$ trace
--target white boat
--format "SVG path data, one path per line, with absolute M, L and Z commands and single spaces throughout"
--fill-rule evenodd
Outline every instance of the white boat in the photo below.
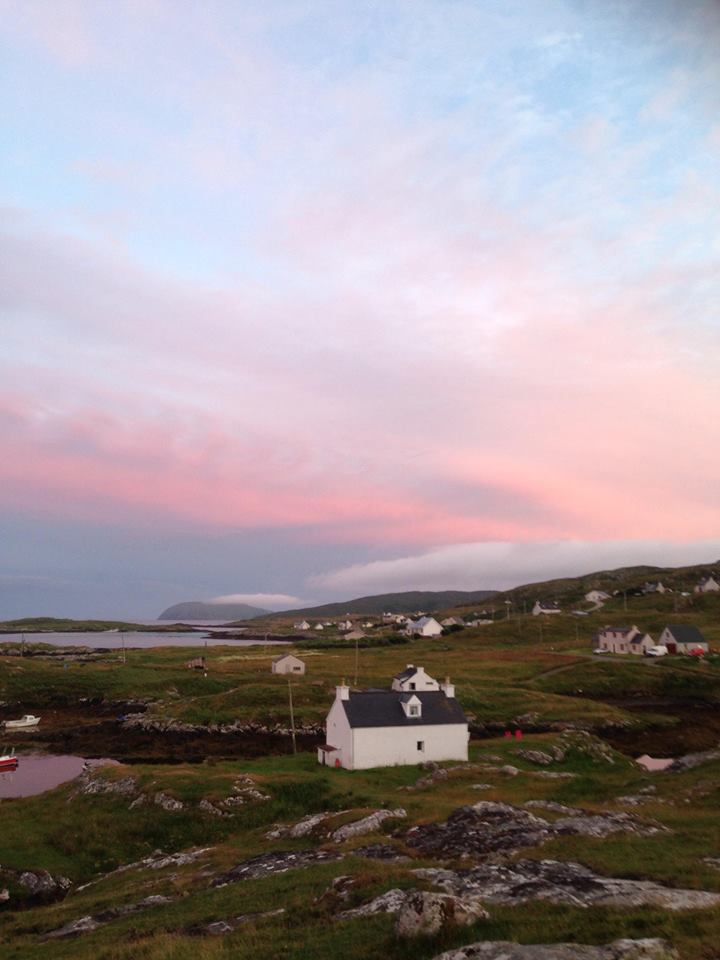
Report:
M 33 715 L 25 715 L 18 720 L 9 720 L 5 722 L 6 729 L 19 729 L 33 727 L 38 725 L 41 718 Z
M 0 747 L 0 771 L 7 770 L 15 770 L 18 765 L 18 760 L 13 748 Z

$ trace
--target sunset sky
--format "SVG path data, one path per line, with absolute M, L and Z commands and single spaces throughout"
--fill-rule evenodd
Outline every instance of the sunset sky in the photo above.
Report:
M 720 555 L 720 7 L 714 0 L 150 0 L 0 0 L 0 107 L 5 148 L 0 159 L 0 618 L 36 614 L 153 617 L 172 602 L 232 595 L 285 606 L 401 589 L 490 588 L 629 563 L 711 563 Z

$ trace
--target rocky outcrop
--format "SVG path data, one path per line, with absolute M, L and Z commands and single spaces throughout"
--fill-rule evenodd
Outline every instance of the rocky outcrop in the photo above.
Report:
M 158 895 L 151 895 L 134 904 L 125 904 L 114 907 L 95 915 L 84 916 L 44 935 L 42 939 L 47 940 L 68 938 L 92 931 L 105 924 L 115 919 L 137 913 L 153 907 L 161 906 L 173 902 L 174 898 Z
M 330 834 L 330 839 L 336 842 L 340 842 L 376 831 L 385 820 L 392 818 L 405 818 L 407 815 L 405 810 L 401 808 L 391 810 L 379 810 L 361 819 L 343 825 Z
M 269 831 L 265 835 L 266 839 L 277 839 L 287 837 L 295 839 L 304 837 L 309 835 L 315 831 L 330 818 L 338 814 L 328 811 L 307 815 L 295 824 L 290 826 L 276 825 Z
M 694 769 L 708 762 L 720 759 L 720 748 L 689 754 L 674 760 L 666 769 L 671 772 L 680 772 Z
M 540 809 L 568 816 L 580 816 L 584 814 L 583 810 L 566 806 L 560 803 L 537 799 L 524 802 L 523 807 L 530 809 Z
M 153 803 L 165 810 L 171 812 L 178 812 L 184 809 L 184 803 L 181 801 L 176 799 L 162 791 L 157 791 L 153 797 Z
M 130 776 L 119 779 L 111 779 L 95 774 L 91 768 L 82 773 L 78 779 L 78 785 L 74 795 L 112 795 L 129 798 L 138 796 L 139 789 L 137 780 Z
M 124 729 L 136 729 L 146 732 L 161 734 L 174 734 L 205 735 L 209 734 L 230 735 L 246 734 L 251 735 L 264 735 L 288 737 L 292 735 L 292 728 L 279 724 L 264 724 L 259 722 L 237 720 L 230 723 L 217 723 L 197 724 L 189 723 L 173 717 L 161 716 L 156 714 L 134 713 L 125 716 L 121 722 Z M 319 724 L 295 724 L 295 735 L 324 736 L 324 727 Z
M 434 960 L 678 960 L 678 954 L 667 941 L 659 939 L 646 939 L 636 940 L 624 939 L 602 946 L 594 946 L 579 944 L 547 944 L 525 945 L 502 941 L 484 941 L 445 952 L 435 957 Z
M 421 891 L 417 891 L 406 896 L 397 914 L 395 930 L 397 936 L 405 938 L 436 935 L 448 927 L 468 926 L 482 919 L 487 919 L 489 915 L 477 897 L 460 897 L 452 895 L 442 895 Z
M 367 903 L 353 909 L 344 911 L 337 916 L 338 920 L 350 919 L 372 915 L 379 913 L 398 913 L 404 904 L 408 895 L 408 891 L 394 888 L 377 897 Z
M 242 862 L 230 870 L 212 880 L 211 887 L 218 887 L 237 882 L 302 868 L 318 863 L 334 861 L 341 858 L 341 853 L 331 850 L 308 850 L 306 851 L 278 851 L 259 855 Z
M 454 895 L 480 897 L 484 902 L 515 906 L 534 899 L 582 907 L 604 906 L 625 908 L 647 906 L 653 906 L 675 911 L 717 907 L 720 903 L 720 894 L 697 890 L 671 889 L 654 882 L 602 877 L 580 864 L 546 860 L 536 861 L 524 860 L 506 864 L 484 864 L 466 871 L 457 871 L 429 868 L 413 870 L 413 874 Z
M 552 837 L 567 835 L 602 837 L 621 832 L 644 836 L 652 835 L 667 829 L 653 822 L 640 820 L 628 813 L 587 814 L 580 811 L 574 815 L 561 818 L 552 823 L 525 810 L 508 804 L 486 801 L 456 809 L 444 823 L 423 824 L 410 829 L 405 838 L 407 845 L 426 855 L 446 858 L 467 857 L 480 857 L 502 851 L 506 852 L 542 845 Z
M 201 935 L 222 936 L 234 932 L 237 928 L 246 924 L 269 918 L 277 917 L 285 913 L 285 908 L 278 908 L 270 911 L 249 913 L 222 920 L 217 920 L 204 924 L 200 924 L 189 928 L 187 932 L 193 935 Z

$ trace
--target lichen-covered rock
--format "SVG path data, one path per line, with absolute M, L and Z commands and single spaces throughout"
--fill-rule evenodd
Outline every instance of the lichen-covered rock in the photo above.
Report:
M 678 953 L 667 941 L 656 939 L 646 939 L 636 940 L 624 939 L 602 946 L 595 946 L 579 944 L 520 944 L 502 941 L 484 941 L 445 952 L 435 957 L 434 960 L 678 960 Z
M 341 842 L 354 837 L 359 836 L 376 831 L 385 820 L 392 818 L 405 818 L 407 815 L 405 809 L 399 808 L 392 810 L 379 810 L 368 816 L 353 822 L 345 824 L 331 833 L 330 838 L 336 842 Z
M 720 759 L 720 748 L 689 754 L 674 760 L 667 768 L 668 771 L 675 772 L 680 772 L 693 769 L 713 760 Z
M 242 862 L 227 872 L 213 879 L 211 883 L 211 887 L 219 887 L 227 884 L 269 875 L 276 873 L 283 873 L 293 869 L 300 869 L 316 863 L 333 861 L 341 859 L 341 854 L 333 850 L 306 850 L 302 851 L 275 851 L 259 855 Z
M 547 766 L 554 762 L 554 757 L 544 751 L 529 749 L 522 749 L 515 751 L 516 755 L 532 763 L 543 766 Z
M 71 887 L 72 883 L 68 878 L 61 876 L 54 876 L 45 870 L 37 871 L 23 871 L 18 878 L 18 883 L 34 897 L 50 900 L 63 897 Z
M 526 801 L 522 806 L 530 809 L 542 809 L 567 816 L 582 816 L 585 812 L 578 808 L 569 807 L 557 802 L 537 799 Z
M 378 913 L 398 913 L 404 904 L 408 895 L 407 891 L 395 888 L 380 895 L 367 903 L 353 909 L 344 911 L 338 915 L 337 919 L 341 920 L 372 915 Z
M 436 935 L 445 928 L 455 926 L 467 926 L 481 919 L 487 919 L 489 915 L 477 897 L 461 897 L 418 891 L 407 895 L 397 914 L 395 930 L 397 936 L 405 938 Z
M 499 768 L 501 769 L 498 771 L 503 775 L 512 777 L 516 776 L 521 772 L 518 768 L 510 764 L 506 764 Z
M 513 906 L 533 900 L 539 900 L 575 906 L 604 906 L 624 908 L 654 906 L 673 911 L 710 908 L 720 905 L 720 894 L 706 891 L 668 888 L 651 881 L 641 881 L 599 876 L 580 864 L 546 860 L 522 860 L 507 864 L 484 864 L 465 871 L 430 868 L 412 870 L 413 874 L 432 883 L 444 891 L 461 896 L 476 896 L 487 902 Z

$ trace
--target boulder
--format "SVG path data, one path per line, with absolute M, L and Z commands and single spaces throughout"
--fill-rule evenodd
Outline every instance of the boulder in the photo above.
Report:
M 543 766 L 547 766 L 554 762 L 554 757 L 544 751 L 528 749 L 522 749 L 515 751 L 516 755 L 532 763 Z
M 169 812 L 177 812 L 184 809 L 184 805 L 182 801 L 180 801 L 161 791 L 159 791 L 154 794 L 153 800 L 154 804 Z
M 477 897 L 461 897 L 418 891 L 407 895 L 397 915 L 395 926 L 396 935 L 405 938 L 421 936 L 434 936 L 447 927 L 471 925 L 480 919 L 487 919 L 489 915 Z
M 33 896 L 45 900 L 51 900 L 63 897 L 73 884 L 68 878 L 61 876 L 55 876 L 44 870 L 37 871 L 24 871 L 19 875 L 18 883 Z

